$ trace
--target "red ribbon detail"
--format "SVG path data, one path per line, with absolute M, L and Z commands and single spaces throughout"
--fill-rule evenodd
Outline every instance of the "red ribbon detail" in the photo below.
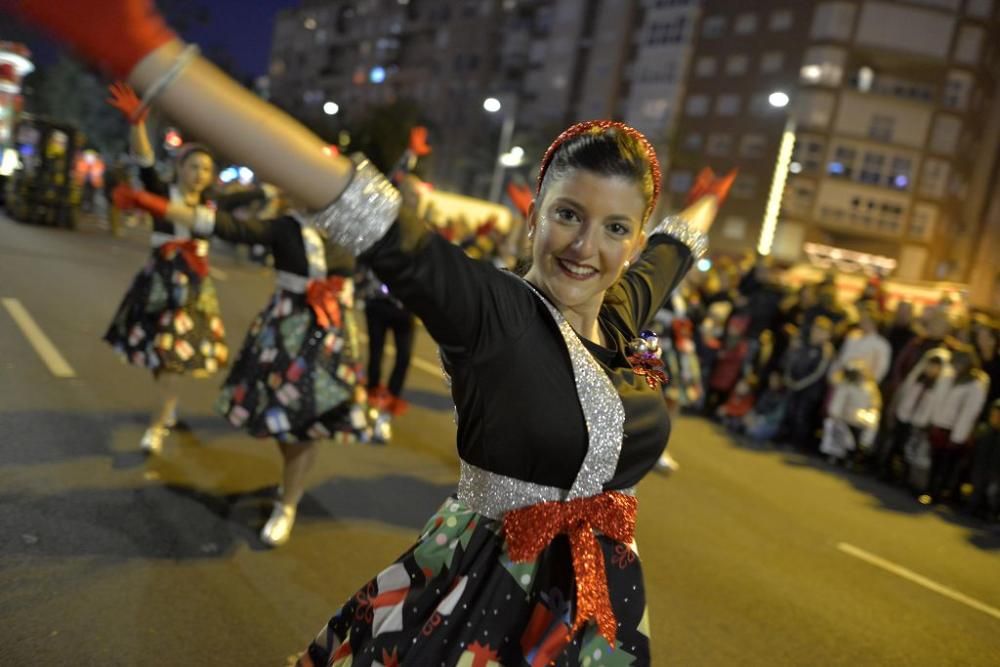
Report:
M 575 618 L 571 631 L 572 635 L 590 619 L 594 619 L 601 635 L 605 637 L 611 646 L 615 646 L 617 622 L 611 604 L 602 549 L 595 535 L 597 531 L 623 544 L 633 542 L 638 501 L 634 496 L 612 491 L 591 497 L 559 502 L 545 502 L 508 512 L 503 521 L 509 555 L 514 562 L 529 562 L 535 560 L 557 535 L 565 534 L 569 537 L 576 583 L 576 601 Z
M 337 276 L 328 278 L 324 280 L 313 280 L 308 283 L 306 294 L 307 302 L 313 310 L 318 324 L 324 329 L 341 326 L 341 311 L 339 301 L 339 296 L 344 286 L 345 278 Z
M 209 272 L 209 266 L 206 258 L 198 254 L 198 246 L 197 241 L 190 239 L 186 240 L 177 240 L 165 242 L 159 247 L 159 251 L 164 258 L 171 259 L 175 254 L 180 253 L 191 270 L 201 277 L 207 276 Z

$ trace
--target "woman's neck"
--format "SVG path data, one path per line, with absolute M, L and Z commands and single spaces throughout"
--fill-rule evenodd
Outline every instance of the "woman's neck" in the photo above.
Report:
M 587 303 L 572 307 L 561 303 L 552 296 L 549 291 L 544 288 L 543 283 L 539 280 L 529 271 L 525 278 L 528 282 L 543 294 L 560 312 L 570 326 L 581 336 L 600 345 L 604 345 L 603 336 L 598 323 L 598 318 L 603 299 L 603 293 L 600 299 L 596 298 Z
M 193 205 L 199 203 L 201 198 L 201 191 L 196 191 L 185 188 L 186 187 L 178 183 L 177 187 L 180 194 L 185 203 L 189 205 Z

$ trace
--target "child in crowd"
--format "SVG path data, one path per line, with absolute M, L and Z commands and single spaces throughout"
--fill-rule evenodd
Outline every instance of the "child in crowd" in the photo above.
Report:
M 838 380 L 834 383 L 824 422 L 820 451 L 828 457 L 832 463 L 845 461 L 852 453 L 860 450 L 866 452 L 873 447 L 877 433 L 881 410 L 881 397 L 878 387 L 866 362 L 855 358 L 836 374 Z
M 755 395 L 750 382 L 745 378 L 738 381 L 725 403 L 718 408 L 715 415 L 727 429 L 739 432 L 743 430 L 744 420 L 755 405 Z
M 726 327 L 726 336 L 724 345 L 719 352 L 710 376 L 708 386 L 709 391 L 706 400 L 706 413 L 710 415 L 715 414 L 716 408 L 727 399 L 740 379 L 749 349 L 749 342 L 744 336 L 750 319 L 744 315 L 732 315 Z
M 774 371 L 769 374 L 767 387 L 748 414 L 743 418 L 743 429 L 746 435 L 756 442 L 766 442 L 776 436 L 784 419 L 788 396 L 781 373 Z

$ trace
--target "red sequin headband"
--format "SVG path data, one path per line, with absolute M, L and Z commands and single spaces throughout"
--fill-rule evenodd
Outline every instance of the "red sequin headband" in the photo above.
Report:
M 544 178 L 557 150 L 570 139 L 589 133 L 598 134 L 611 129 L 615 129 L 638 141 L 644 149 L 650 165 L 650 170 L 653 181 L 653 196 L 647 206 L 644 217 L 648 219 L 661 191 L 661 174 L 660 165 L 654 148 L 643 134 L 637 130 L 619 121 L 603 120 L 592 120 L 575 124 L 561 133 L 552 143 L 546 151 L 541 162 L 536 189 L 536 196 L 540 194 Z

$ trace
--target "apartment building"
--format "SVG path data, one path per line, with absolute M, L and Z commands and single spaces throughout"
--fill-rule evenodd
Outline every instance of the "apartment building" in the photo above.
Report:
M 760 243 L 768 198 L 783 133 L 790 131 L 796 140 L 782 177 L 787 176 L 773 237 L 765 249 L 784 260 L 801 260 L 806 247 L 850 255 L 860 261 L 891 268 L 893 275 L 910 279 L 967 280 L 984 216 L 998 145 L 997 123 L 989 112 L 996 98 L 1000 56 L 995 0 L 911 0 L 760 1 L 705 0 L 698 27 L 667 187 L 676 206 L 699 166 L 706 162 L 719 170 L 740 167 L 740 176 L 713 232 L 713 247 L 731 251 L 752 250 Z M 767 102 L 773 91 L 784 91 L 791 99 L 787 107 L 777 108 Z

